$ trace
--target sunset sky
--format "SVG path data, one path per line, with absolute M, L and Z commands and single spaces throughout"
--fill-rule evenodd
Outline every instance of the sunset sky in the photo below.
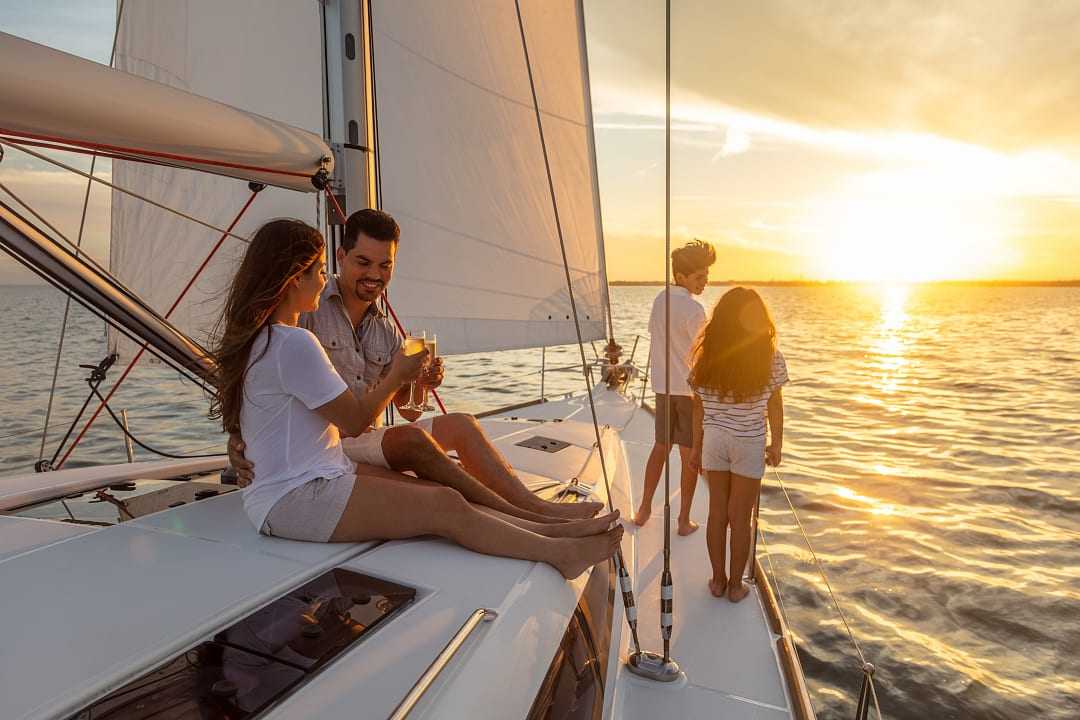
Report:
M 1080 71 L 1080 3 L 1072 1 L 980 0 L 865 2 L 858 0 L 760 0 L 754 3 L 673 2 L 673 243 L 698 236 L 719 246 L 713 279 L 837 279 L 881 281 L 952 279 L 1080 279 Z M 663 3 L 655 0 L 585 0 L 609 277 L 614 280 L 663 278 Z M 0 29 L 100 61 L 107 59 L 115 1 L 0 0 Z M 56 173 L 31 170 L 9 158 L 0 168 L 0 181 L 19 188 L 74 231 L 85 185 L 70 176 L 56 189 Z M 97 190 L 88 231 L 97 239 L 107 231 L 106 193 Z M 0 259 L 0 283 L 26 279 Z

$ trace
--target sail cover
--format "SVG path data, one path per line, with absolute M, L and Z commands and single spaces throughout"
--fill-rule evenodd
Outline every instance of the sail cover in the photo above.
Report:
M 378 151 L 382 207 L 397 219 L 403 231 L 389 299 L 405 325 L 438 333 L 440 354 L 558 345 L 577 341 L 515 5 L 512 0 L 447 0 L 443 2 L 373 0 L 372 19 Z M 580 322 L 586 340 L 604 337 L 607 296 L 581 10 L 573 0 L 524 0 L 520 3 Z
M 117 69 L 306 130 L 319 138 L 323 137 L 323 87 L 320 5 L 313 0 L 140 0 L 124 0 L 115 63 Z M 114 190 L 109 265 L 111 272 L 161 314 L 165 314 L 222 234 Z M 115 160 L 112 182 L 218 227 L 227 228 L 251 194 L 247 182 L 189 170 Z M 173 324 L 198 342 L 204 342 L 220 310 L 228 284 L 245 248 L 245 242 L 228 238 L 170 317 Z M 233 232 L 245 238 L 267 219 L 288 216 L 318 224 L 318 195 L 270 187 L 260 192 Z M 123 355 L 131 356 L 132 342 L 113 332 L 109 343 Z

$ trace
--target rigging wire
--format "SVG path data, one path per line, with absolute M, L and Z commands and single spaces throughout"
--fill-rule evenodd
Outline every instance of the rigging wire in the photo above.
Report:
M 813 546 L 797 512 L 786 487 L 778 471 L 774 466 L 772 471 L 784 495 L 800 533 L 810 553 L 829 594 L 831 600 L 840 618 L 850 640 L 862 664 L 861 670 L 867 678 L 875 708 L 880 719 L 881 713 L 872 677 L 874 671 L 872 665 L 868 663 L 843 611 L 826 573 L 824 567 Z
M 538 99 L 519 0 L 514 0 L 525 63 L 530 85 L 539 138 L 544 161 L 550 196 L 576 334 L 583 376 L 585 382 L 595 439 L 605 485 L 609 512 L 614 510 L 611 497 L 610 484 L 606 462 L 589 375 L 589 365 L 585 356 L 584 343 L 575 298 L 564 237 Z M 627 572 L 620 545 L 615 555 L 616 567 L 622 591 L 627 618 L 636 650 L 640 652 L 640 644 L 637 629 L 636 607 L 633 598 L 631 580 Z
M 222 233 L 246 244 L 250 243 L 249 239 L 211 224 L 191 215 L 162 204 L 128 189 L 120 187 L 106 180 L 88 174 L 56 159 L 29 149 L 24 144 L 0 137 L 0 142 L 46 162 L 79 175 L 93 182 L 99 183 L 119 192 L 135 198 L 218 233 Z
M 670 393 L 671 338 L 670 331 L 670 240 L 671 218 L 671 4 L 669 0 L 665 4 L 665 166 L 665 253 L 664 257 L 665 277 L 665 390 Z M 673 621 L 673 580 L 670 567 L 671 545 L 670 520 L 670 486 L 671 406 L 669 401 L 665 410 L 665 440 L 670 452 L 664 463 L 665 512 L 664 525 L 664 566 L 661 582 L 661 627 L 663 639 L 665 664 L 670 658 L 670 643 Z
M 170 317 L 209 262 L 228 237 L 232 236 L 231 230 L 235 227 L 251 205 L 256 197 L 266 186 L 260 183 L 250 182 L 249 186 L 251 193 L 246 202 L 234 218 L 227 230 L 222 231 L 222 235 L 207 255 L 184 288 L 178 295 L 164 316 L 166 320 Z M 127 377 L 149 346 L 149 342 L 143 342 L 141 348 L 128 364 L 121 376 L 114 384 L 60 461 L 57 469 L 61 468 L 104 408 L 107 402 Z
M 174 454 L 158 449 L 143 442 L 128 430 L 117 416 L 96 386 L 91 386 L 92 394 L 98 398 L 107 412 L 126 437 L 144 449 L 152 453 L 163 457 L 175 459 L 194 459 L 214 457 L 220 457 L 224 454 L 220 452 L 206 454 L 198 454 L 184 455 Z
M 58 344 L 46 413 L 39 451 L 39 462 L 43 459 L 55 394 L 59 368 L 65 339 L 72 298 L 72 294 L 67 291 L 61 329 Z M 92 186 L 92 180 L 88 178 L 85 192 L 76 244 L 76 259 L 80 256 L 81 244 L 84 230 L 89 198 Z M 112 67 L 115 61 L 119 32 L 124 10 L 124 0 L 119 0 L 115 25 L 108 66 Z M 90 167 L 88 172 L 91 178 L 93 177 L 98 156 L 95 154 L 91 159 Z

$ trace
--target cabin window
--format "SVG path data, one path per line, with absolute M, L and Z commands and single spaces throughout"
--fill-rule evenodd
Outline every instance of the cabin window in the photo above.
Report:
M 528 720 L 598 720 L 602 717 L 604 705 L 604 690 L 611 643 L 611 629 L 615 592 L 615 573 L 612 561 L 595 568 L 557 650 L 528 716 Z
M 211 639 L 143 675 L 82 710 L 72 720 L 147 720 L 161 718 L 170 720 L 249 719 L 277 703 L 378 626 L 384 623 L 415 598 L 416 589 L 336 567 L 221 631 Z

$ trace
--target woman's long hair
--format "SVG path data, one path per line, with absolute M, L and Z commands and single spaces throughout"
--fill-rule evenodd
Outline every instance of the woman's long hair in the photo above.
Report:
M 265 223 L 253 236 L 229 290 L 223 310 L 213 332 L 211 353 L 216 363 L 214 382 L 215 392 L 211 399 L 210 414 L 211 419 L 220 418 L 225 432 L 239 432 L 244 381 L 249 364 L 249 355 L 255 339 L 283 299 L 291 282 L 318 262 L 324 247 L 323 237 L 318 230 L 299 220 L 279 219 Z M 263 352 L 269 347 L 269 338 Z
M 727 291 L 717 303 L 710 319 L 696 342 L 689 382 L 694 387 L 705 389 L 736 402 L 743 402 L 764 390 L 768 385 L 776 342 L 775 326 L 763 301 L 755 290 L 739 286 Z

